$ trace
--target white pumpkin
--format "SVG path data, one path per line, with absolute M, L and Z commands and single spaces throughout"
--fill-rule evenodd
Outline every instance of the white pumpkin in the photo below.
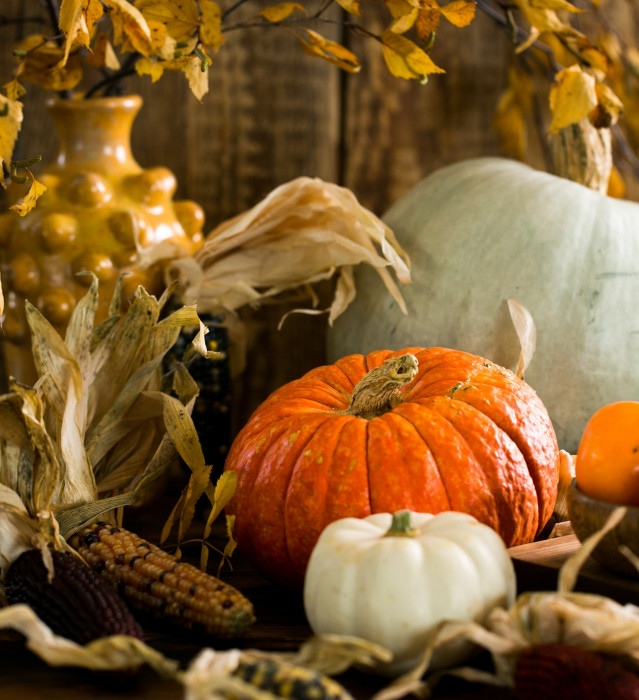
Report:
M 530 311 L 537 328 L 537 348 L 524 377 L 546 405 L 555 427 L 560 447 L 574 453 L 588 418 L 603 404 L 639 397 L 639 203 L 612 199 L 579 184 L 506 159 L 482 158 L 456 163 L 430 175 L 394 205 L 383 217 L 412 261 L 413 284 L 401 287 L 409 310 L 405 317 L 372 270 L 358 269 L 356 281 L 357 297 L 328 333 L 328 361 L 353 353 L 418 346 L 445 346 L 483 356 L 500 365 L 514 369 L 521 349 L 508 310 L 507 299 L 514 298 Z
M 324 529 L 311 555 L 304 581 L 304 605 L 308 621 L 314 633 L 355 636 L 378 644 L 393 652 L 393 661 L 378 664 L 376 670 L 385 675 L 398 675 L 417 664 L 437 625 L 443 620 L 473 620 L 481 623 L 495 606 L 508 607 L 515 599 L 516 583 L 513 565 L 503 542 L 496 532 L 467 514 L 451 511 L 433 515 L 400 511 L 393 515 L 387 513 L 375 514 L 362 519 L 346 518 L 335 521 Z M 433 661 L 434 666 L 447 667 L 464 660 L 472 646 L 441 647 Z

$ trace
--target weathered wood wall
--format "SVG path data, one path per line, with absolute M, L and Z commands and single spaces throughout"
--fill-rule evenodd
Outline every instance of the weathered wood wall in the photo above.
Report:
M 492 122 L 497 101 L 504 88 L 512 50 L 506 33 L 481 12 L 469 27 L 459 30 L 443 23 L 431 56 L 447 71 L 422 86 L 390 77 L 376 42 L 351 37 L 350 45 L 365 64 L 358 75 L 345 75 L 329 65 L 303 55 L 294 39 L 279 30 L 234 32 L 213 62 L 210 92 L 201 103 L 191 96 L 183 76 L 169 74 L 153 85 L 147 80 L 132 79 L 127 88 L 143 95 L 146 102 L 133 130 L 133 151 L 142 166 L 165 165 L 175 173 L 179 184 L 177 196 L 196 200 L 205 208 L 208 230 L 221 221 L 254 205 L 275 186 L 301 175 L 315 176 L 350 187 L 363 204 L 379 215 L 425 175 L 446 164 L 474 156 L 501 154 L 499 140 Z M 275 326 L 287 304 L 246 312 L 251 331 L 250 369 L 237 383 L 236 409 L 239 421 L 274 388 L 324 360 L 325 317 L 293 315 L 279 332 Z M 55 135 L 43 106 L 45 95 L 33 86 L 25 99 L 25 120 L 21 137 L 21 149 L 50 158 L 55 152 Z M 602 7 L 628 39 L 638 35 L 639 7 L 633 0 L 607 0 Z M 7 79 L 11 73 L 11 44 L 23 27 L 0 27 L 0 75 Z M 2 0 L 2 15 L 29 15 L 30 1 Z M 531 164 L 545 168 L 540 139 L 531 146 Z M 628 197 L 639 199 L 637 187 L 631 182 Z M 324 301 L 331 290 L 322 289 Z

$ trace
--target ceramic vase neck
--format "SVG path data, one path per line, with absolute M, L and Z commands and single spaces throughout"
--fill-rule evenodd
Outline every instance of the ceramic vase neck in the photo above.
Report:
M 46 103 L 54 122 L 59 141 L 58 153 L 56 163 L 58 168 L 88 168 L 95 172 L 110 171 L 121 168 L 139 169 L 131 151 L 131 131 L 134 120 L 142 105 L 142 98 L 137 96 L 87 99 L 74 98 L 69 100 L 51 99 Z

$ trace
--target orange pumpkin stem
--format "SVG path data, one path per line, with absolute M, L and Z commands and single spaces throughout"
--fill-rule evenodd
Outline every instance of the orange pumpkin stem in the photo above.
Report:
M 354 389 L 350 406 L 345 413 L 368 419 L 383 415 L 402 402 L 401 388 L 413 379 L 417 372 L 418 366 L 418 360 L 413 354 L 407 353 L 400 356 L 390 358 L 381 365 L 369 371 L 357 384 Z

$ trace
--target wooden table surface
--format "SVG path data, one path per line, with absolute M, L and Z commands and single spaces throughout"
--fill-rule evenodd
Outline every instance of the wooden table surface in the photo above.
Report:
M 169 629 L 156 623 L 145 623 L 145 641 L 168 657 L 175 659 L 185 666 L 205 646 L 221 649 L 233 647 L 280 651 L 294 651 L 312 634 L 305 618 L 301 595 L 281 588 L 262 578 L 236 552 L 233 556 L 233 571 L 226 570 L 222 577 L 245 593 L 254 604 L 257 622 L 244 639 L 221 643 L 214 639 L 204 639 L 179 629 Z M 147 700 L 177 700 L 183 697 L 183 689 L 175 683 L 164 680 L 148 668 L 143 668 L 137 677 L 115 685 L 98 675 L 75 669 L 49 667 L 25 648 L 24 641 L 16 633 L 0 631 L 0 700 Z M 519 593 L 528 590 L 553 590 L 556 586 L 558 568 L 579 545 L 573 535 L 511 549 L 517 575 Z M 579 581 L 578 589 L 605 593 L 623 602 L 639 602 L 639 583 L 614 577 L 589 563 Z M 447 679 L 437 686 L 434 698 L 452 700 L 480 699 L 513 700 L 515 696 L 509 691 Z M 337 678 L 358 700 L 370 698 L 389 681 L 353 669 Z M 187 550 L 184 556 L 191 558 L 197 555 L 197 549 Z M 150 536 L 138 527 L 136 531 L 145 536 Z

